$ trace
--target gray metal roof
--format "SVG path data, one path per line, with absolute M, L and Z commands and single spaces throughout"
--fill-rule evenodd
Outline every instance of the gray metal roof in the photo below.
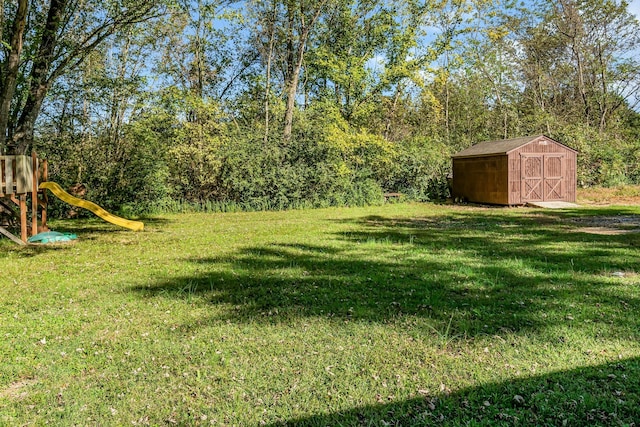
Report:
M 522 146 L 543 138 L 553 142 L 558 142 L 544 135 L 534 135 L 536 136 L 531 136 L 502 140 L 489 141 L 481 142 L 457 153 L 452 156 L 453 158 L 470 157 L 479 157 L 489 155 L 504 155 Z M 566 147 L 567 148 L 574 151 L 572 148 Z

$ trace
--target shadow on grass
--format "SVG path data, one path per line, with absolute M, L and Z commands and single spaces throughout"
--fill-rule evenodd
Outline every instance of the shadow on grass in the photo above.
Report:
M 97 240 L 98 235 L 124 236 L 128 234 L 138 233 L 115 225 L 94 217 L 92 218 L 84 218 L 60 220 L 53 220 L 48 223 L 49 228 L 53 231 L 64 233 L 76 234 L 79 240 Z M 59 250 L 64 250 L 78 241 L 76 240 L 65 243 L 40 244 L 24 246 L 19 246 L 0 236 L 0 250 L 6 247 L 6 251 L 16 253 L 22 257 L 33 257 L 43 253 Z M 165 226 L 172 221 L 162 218 L 153 217 L 142 220 L 147 228 L 152 227 L 157 227 L 152 232 L 162 232 L 161 227 Z
M 48 224 L 51 229 L 59 232 L 68 233 L 73 233 L 77 234 L 79 238 L 84 239 L 93 240 L 96 238 L 90 236 L 130 233 L 138 233 L 110 223 L 94 216 L 90 218 L 85 218 L 56 220 L 52 221 Z M 172 222 L 166 218 L 152 217 L 146 218 L 136 219 L 136 221 L 140 221 L 144 223 L 145 227 L 145 232 L 151 231 L 156 232 L 162 232 L 162 227 Z
M 22 258 L 28 258 L 35 257 L 41 254 L 46 253 L 67 251 L 72 248 L 76 241 L 71 241 L 69 242 L 62 242 L 47 244 L 32 244 L 24 246 L 17 245 L 11 242 L 11 245 L 7 245 L 5 252 L 8 253 L 12 253 Z M 0 245 L 0 251 L 4 250 Z
M 640 318 L 635 314 L 640 307 L 636 281 L 630 290 L 621 288 L 621 283 L 630 283 L 640 269 L 637 253 L 639 234 L 606 236 L 583 233 L 571 220 L 573 212 L 487 211 L 462 211 L 421 218 L 359 217 L 331 226 L 322 240 L 325 244 L 290 243 L 248 247 L 226 256 L 190 259 L 202 273 L 132 288 L 147 298 L 159 295 L 180 298 L 196 297 L 219 308 L 212 317 L 240 322 L 263 319 L 267 322 L 285 321 L 294 317 L 316 316 L 375 322 L 394 321 L 407 315 L 427 318 L 435 330 L 446 330 L 458 338 L 532 330 L 540 332 L 553 325 L 572 323 L 583 328 L 591 328 L 597 336 L 612 336 L 640 330 Z M 634 210 L 606 210 L 606 215 L 635 214 Z M 611 275 L 619 272 L 632 278 L 621 279 Z M 591 215 L 601 215 L 603 210 L 589 210 Z
M 607 426 L 618 425 L 635 426 L 640 418 L 640 359 L 634 358 L 612 363 L 580 368 L 527 378 L 515 379 L 461 390 L 450 395 L 445 392 L 425 390 L 414 398 L 398 402 L 384 402 L 388 398 L 380 396 L 382 401 L 379 405 L 358 407 L 341 412 L 322 414 L 270 424 L 274 426 L 387 426 L 474 425 L 493 426 L 498 425 L 519 426 L 536 425 L 563 426 Z

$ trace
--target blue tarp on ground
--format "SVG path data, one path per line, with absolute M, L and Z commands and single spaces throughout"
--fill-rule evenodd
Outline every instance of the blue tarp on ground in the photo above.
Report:
M 61 242 L 66 242 L 77 239 L 77 235 L 70 233 L 61 233 L 53 231 L 50 231 L 37 234 L 29 238 L 28 241 L 30 243 L 41 243 L 43 244 Z

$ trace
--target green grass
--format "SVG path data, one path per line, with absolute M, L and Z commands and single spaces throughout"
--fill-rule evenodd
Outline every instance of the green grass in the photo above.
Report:
M 80 239 L 74 244 L 22 249 L 0 239 L 0 425 L 373 425 L 630 425 L 640 419 L 640 233 L 607 235 L 584 233 L 583 225 L 601 217 L 639 218 L 639 207 L 586 208 L 570 211 L 466 207 L 423 204 L 393 204 L 380 207 L 260 213 L 186 214 L 149 218 L 144 233 L 127 232 L 97 221 L 53 221 L 54 230 L 76 232 Z

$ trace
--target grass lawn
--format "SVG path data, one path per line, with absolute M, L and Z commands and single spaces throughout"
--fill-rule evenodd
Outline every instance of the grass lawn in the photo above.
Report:
M 631 425 L 640 419 L 640 232 L 640 207 L 594 206 L 562 211 L 420 204 L 390 204 L 381 207 L 257 213 L 173 215 L 147 219 L 145 232 L 133 233 L 96 220 L 52 221 L 52 229 L 77 233 L 80 238 L 74 243 L 22 249 L 5 239 L 0 239 L 0 425 L 356 425 Z

